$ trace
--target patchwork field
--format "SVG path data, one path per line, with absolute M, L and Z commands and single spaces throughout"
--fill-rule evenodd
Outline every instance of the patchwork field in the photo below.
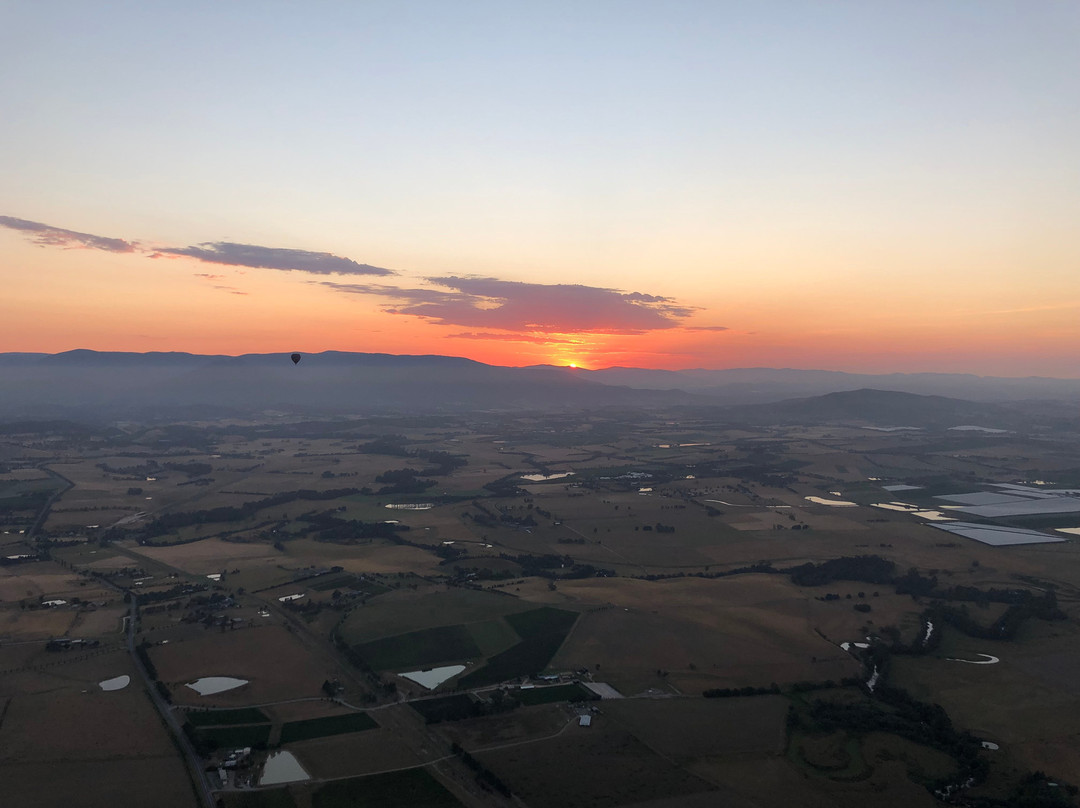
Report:
M 340 666 L 316 656 L 290 632 L 279 626 L 271 625 L 222 633 L 205 631 L 201 637 L 150 647 L 149 654 L 163 683 L 167 684 L 176 703 L 197 706 L 238 706 L 320 695 L 321 682 L 340 676 Z M 190 681 L 213 676 L 228 676 L 248 680 L 250 684 L 215 695 L 202 696 L 186 686 Z
M 162 789 L 161 805 L 189 808 L 196 800 L 182 760 L 176 756 L 174 744 L 144 690 L 139 685 L 127 654 L 119 650 L 88 654 L 58 654 L 45 652 L 39 648 L 18 660 L 23 665 L 8 669 L 14 659 L 0 647 L 0 697 L 0 782 L 4 783 L 5 801 L 12 805 L 59 806 L 79 805 L 102 806 L 125 804 L 132 799 L 156 800 L 153 789 Z M 104 691 L 97 683 L 120 675 L 132 676 L 132 683 L 117 691 Z M 145 778 L 130 790 L 124 789 L 124 778 Z
M 571 731 L 556 739 L 536 742 L 527 746 L 477 753 L 477 758 L 507 782 L 514 782 L 529 805 L 544 808 L 588 806 L 616 806 L 715 791 L 710 784 L 676 767 L 644 745 L 631 734 L 616 729 L 602 730 L 594 728 L 590 730 Z M 575 767 L 566 767 L 565 760 L 575 760 Z M 590 772 L 588 777 L 581 777 L 582 768 Z
M 848 703 L 863 719 L 897 687 L 926 708 L 939 703 L 954 726 L 1000 746 L 983 752 L 987 775 L 965 793 L 1011 804 L 1051 788 L 1027 772 L 1051 773 L 1067 798 L 1080 763 L 1080 688 L 1080 540 L 1057 531 L 1066 515 L 977 519 L 977 531 L 1048 530 L 1061 542 L 995 547 L 935 528 L 911 512 L 917 507 L 957 515 L 939 496 L 959 493 L 975 504 L 1003 495 L 995 485 L 1080 485 L 1080 434 L 1047 441 L 1042 433 L 995 438 L 932 428 L 896 433 L 840 424 L 737 426 L 701 409 L 661 413 L 335 418 L 313 424 L 283 416 L 259 420 L 128 427 L 100 441 L 0 435 L 0 483 L 0 781 L 24 805 L 197 804 L 184 763 L 126 651 L 129 601 L 138 598 L 132 638 L 150 664 L 154 693 L 171 697 L 200 753 L 189 768 L 229 808 L 311 808 L 341 805 L 596 806 L 757 808 L 935 804 L 928 786 L 957 774 L 961 754 L 940 736 L 922 740 L 876 725 L 814 725 L 815 703 Z M 270 753 L 290 752 L 308 778 L 270 789 L 252 788 Z M 451 665 L 466 666 L 432 692 L 400 674 Z M 204 697 L 186 685 L 208 677 L 234 677 L 247 683 Z M 97 682 L 132 675 L 127 688 L 104 692 Z M 170 790 L 164 803 L 142 782 L 149 777 Z M 66 779 L 33 783 L 61 765 Z M 113 778 L 136 780 L 119 792 Z
M 858 668 L 849 656 L 815 632 L 809 616 L 806 599 L 794 586 L 774 576 L 743 576 L 719 580 L 677 579 L 656 582 L 610 579 L 562 584 L 559 591 L 573 604 L 604 603 L 585 613 L 552 664 L 561 669 L 586 668 L 628 695 L 652 688 L 695 694 L 712 687 L 763 686 L 800 680 L 840 679 L 854 674 Z

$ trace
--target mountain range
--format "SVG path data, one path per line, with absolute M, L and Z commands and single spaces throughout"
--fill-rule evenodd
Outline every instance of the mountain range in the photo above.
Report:
M 276 412 L 286 414 L 372 414 L 388 412 L 436 413 L 494 410 L 566 410 L 611 407 L 687 407 L 716 409 L 732 421 L 866 422 L 883 426 L 945 426 L 954 421 L 993 421 L 986 426 L 1017 423 L 1018 403 L 1041 402 L 1038 406 L 1055 417 L 1068 417 L 1080 400 L 1080 380 L 1031 377 L 1018 379 L 930 373 L 873 375 L 829 371 L 761 368 L 675 371 L 617 367 L 595 370 L 550 366 L 502 367 L 462 358 L 433 355 L 414 356 L 330 351 L 306 355 L 295 365 L 287 354 L 203 355 L 184 353 L 132 353 L 77 350 L 56 354 L 0 353 L 0 418 L 149 419 L 210 418 Z

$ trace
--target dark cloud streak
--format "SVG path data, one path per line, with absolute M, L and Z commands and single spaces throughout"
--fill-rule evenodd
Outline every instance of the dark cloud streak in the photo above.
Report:
M 136 250 L 135 244 L 122 239 L 106 237 L 59 228 L 45 224 L 8 216 L 0 216 L 0 226 L 25 233 L 34 242 L 42 246 L 59 247 L 71 249 L 94 249 L 118 253 L 130 253 Z
M 183 248 L 161 248 L 152 257 L 163 255 L 188 257 L 204 262 L 220 265 L 304 272 L 314 274 L 370 275 L 383 276 L 396 274 L 392 270 L 359 263 L 350 259 L 323 252 L 261 246 L 228 242 L 209 242 Z

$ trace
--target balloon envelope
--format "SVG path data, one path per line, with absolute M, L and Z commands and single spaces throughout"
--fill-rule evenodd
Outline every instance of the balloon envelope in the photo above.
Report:
M 301 355 L 299 353 L 295 353 L 291 355 L 291 359 L 294 364 L 298 364 L 301 359 Z

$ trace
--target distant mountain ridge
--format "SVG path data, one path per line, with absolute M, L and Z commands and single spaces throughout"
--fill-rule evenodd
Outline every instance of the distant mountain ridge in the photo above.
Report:
M 493 410 L 547 410 L 610 407 L 723 407 L 734 421 L 755 418 L 827 420 L 843 419 L 903 425 L 905 413 L 919 412 L 924 423 L 943 424 L 953 419 L 970 420 L 981 414 L 1002 420 L 1006 411 L 977 405 L 1036 399 L 1052 402 L 1080 402 L 1080 380 L 1036 378 L 1006 379 L 953 374 L 890 374 L 878 376 L 834 372 L 760 368 L 668 371 L 637 368 L 578 369 L 545 365 L 525 367 L 495 366 L 460 357 L 328 351 L 304 355 L 295 366 L 286 354 L 204 355 L 179 352 L 130 353 L 77 350 L 56 354 L 0 353 L 0 418 L 183 418 L 243 416 L 270 411 L 293 413 L 362 414 L 385 412 L 430 413 Z
M 862 374 L 823 370 L 756 368 L 664 370 L 613 367 L 593 371 L 576 370 L 580 376 L 605 383 L 652 389 L 679 389 L 712 396 L 733 404 L 776 401 L 786 398 L 805 397 L 849 390 L 868 389 L 889 390 L 983 401 L 1014 401 L 1030 399 L 1080 400 L 1080 379 L 1064 379 L 1045 377 L 986 377 L 969 374 L 943 373 L 910 373 Z
M 635 390 L 582 379 L 559 369 L 499 367 L 457 357 L 328 352 L 303 355 L 299 364 L 292 363 L 288 354 L 202 355 L 183 353 L 132 353 L 79 350 L 56 354 L 0 354 L 0 418 L 183 418 L 237 416 L 269 411 L 316 413 L 442 412 L 509 409 L 554 409 L 618 406 L 659 406 L 707 402 L 708 398 L 677 391 Z
M 1000 405 L 895 391 L 862 389 L 851 391 L 843 391 L 802 399 L 792 399 L 774 403 L 732 406 L 724 410 L 734 420 L 759 424 L 779 423 L 866 424 L 881 428 L 909 427 L 920 428 L 946 428 L 973 424 L 991 427 L 1014 426 L 1019 418 L 1016 412 Z

